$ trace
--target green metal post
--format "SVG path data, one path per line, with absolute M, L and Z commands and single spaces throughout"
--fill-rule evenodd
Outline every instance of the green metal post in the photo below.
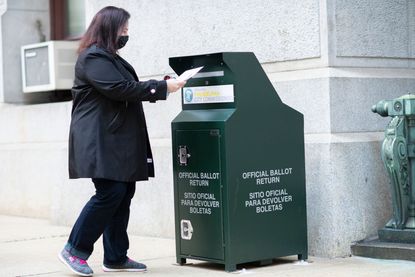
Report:
M 412 150 L 412 153 L 409 153 L 408 157 L 409 157 L 410 172 L 409 173 L 410 186 L 411 194 L 408 214 L 408 218 L 406 222 L 405 227 L 411 229 L 415 229 L 415 159 L 414 161 L 415 148 L 413 148 L 415 145 L 415 119 L 414 115 L 410 115 L 407 120 L 408 124 L 408 144 Z
M 372 107 L 372 111 L 382 116 L 391 116 L 392 118 L 385 132 L 385 138 L 381 148 L 382 159 L 391 181 L 391 186 L 393 205 L 393 218 L 386 224 L 385 228 L 398 229 L 415 229 L 415 138 L 415 95 L 408 94 L 393 100 L 382 100 Z

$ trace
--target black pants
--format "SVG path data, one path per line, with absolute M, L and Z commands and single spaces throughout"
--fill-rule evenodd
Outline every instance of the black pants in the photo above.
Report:
M 94 244 L 103 233 L 104 257 L 104 264 L 109 265 L 115 265 L 124 263 L 127 258 L 127 251 L 129 247 L 129 242 L 127 233 L 127 229 L 129 218 L 131 200 L 135 192 L 135 182 L 123 182 L 104 179 L 92 179 L 96 189 L 96 193 L 87 203 L 80 214 L 71 232 L 68 243 L 65 247 L 71 254 L 85 260 L 90 256 L 93 251 Z

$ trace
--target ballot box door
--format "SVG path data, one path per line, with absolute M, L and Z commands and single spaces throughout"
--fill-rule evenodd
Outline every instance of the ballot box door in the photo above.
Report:
M 222 203 L 222 192 L 220 166 L 220 131 L 217 129 L 210 129 L 206 130 L 176 130 L 174 144 L 177 159 L 174 163 L 176 168 L 175 172 L 176 186 L 175 190 L 177 202 L 176 205 L 176 217 L 178 216 L 176 224 L 180 224 L 179 228 L 176 227 L 177 236 L 180 241 L 180 255 L 193 256 L 207 259 L 220 260 L 224 260 L 223 226 Z

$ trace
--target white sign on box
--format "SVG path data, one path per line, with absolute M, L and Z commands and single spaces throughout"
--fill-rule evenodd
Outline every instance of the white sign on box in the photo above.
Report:
M 191 87 L 183 87 L 183 104 L 194 104 L 217 103 L 234 103 L 234 84 L 228 85 L 209 86 Z

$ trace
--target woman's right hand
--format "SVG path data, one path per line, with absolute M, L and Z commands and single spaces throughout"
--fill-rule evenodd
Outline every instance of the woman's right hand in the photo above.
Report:
M 167 83 L 167 91 L 170 93 L 176 92 L 178 90 L 183 87 L 186 83 L 186 81 L 182 81 L 175 79 L 170 79 L 166 81 Z

